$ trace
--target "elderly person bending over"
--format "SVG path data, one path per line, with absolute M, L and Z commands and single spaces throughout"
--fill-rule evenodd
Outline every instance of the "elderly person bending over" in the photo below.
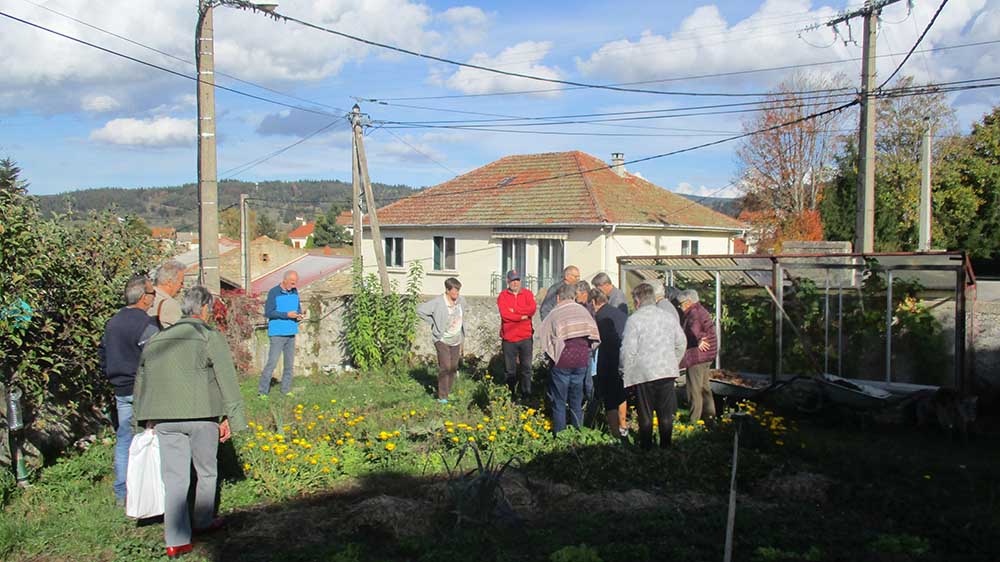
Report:
M 659 446 L 667 449 L 671 442 L 673 420 L 677 406 L 675 390 L 675 380 L 679 374 L 678 364 L 686 345 L 686 340 L 682 329 L 670 315 L 656 306 L 653 287 L 644 283 L 637 286 L 632 292 L 636 310 L 625 324 L 621 353 L 624 387 L 635 387 L 638 404 L 639 441 L 642 448 L 647 449 L 652 448 L 653 418 L 655 413 L 658 419 L 660 435 Z
M 598 328 L 592 315 L 581 305 L 576 302 L 576 285 L 566 284 L 559 288 L 556 297 L 558 303 L 539 328 L 539 340 L 547 356 L 553 361 L 547 393 L 552 407 L 553 430 L 556 434 L 566 427 L 567 402 L 569 406 L 570 423 L 578 428 L 582 425 L 583 418 L 582 403 L 591 350 L 600 343 Z
M 165 491 L 164 530 L 168 557 L 176 557 L 190 551 L 192 530 L 204 532 L 218 529 L 223 522 L 219 519 L 213 520 L 217 473 L 217 445 L 230 439 L 231 431 L 242 430 L 247 426 L 235 368 L 227 342 L 222 334 L 205 323 L 212 303 L 212 296 L 206 288 L 197 285 L 186 292 L 181 307 L 184 317 L 168 329 L 160 332 L 148 341 L 141 356 L 134 389 L 134 419 L 154 427 L 159 441 L 162 475 Z M 189 518 L 188 493 L 192 463 L 197 475 L 192 522 Z
M 680 367 L 687 368 L 687 391 L 691 406 L 690 419 L 692 423 L 704 418 L 712 421 L 716 414 L 713 394 L 711 390 L 709 368 L 716 355 L 717 349 L 717 339 L 714 322 L 708 311 L 700 304 L 697 292 L 692 289 L 679 292 L 678 299 L 683 312 L 682 325 L 687 339 L 686 348 Z

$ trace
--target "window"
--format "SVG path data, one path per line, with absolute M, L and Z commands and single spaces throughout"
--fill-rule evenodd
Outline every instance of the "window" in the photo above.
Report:
M 268 263 L 269 261 L 269 254 L 265 253 L 261 255 L 261 261 L 264 263 Z
M 502 239 L 501 275 L 505 275 L 508 270 L 516 269 L 523 277 L 526 267 L 526 240 L 522 239 Z
M 681 255 L 695 255 L 699 254 L 699 240 L 681 240 Z
M 564 240 L 540 239 L 538 243 L 539 254 L 538 261 L 538 288 L 548 287 L 556 280 L 562 278 L 562 271 L 564 267 Z
M 399 268 L 403 267 L 403 237 L 387 237 L 385 240 L 385 254 L 386 266 Z
M 434 244 L 433 266 L 433 270 L 438 271 L 455 270 L 455 238 L 439 236 L 435 236 L 433 240 Z

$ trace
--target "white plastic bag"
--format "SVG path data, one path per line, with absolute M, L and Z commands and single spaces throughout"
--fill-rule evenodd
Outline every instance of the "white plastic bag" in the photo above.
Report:
M 127 492 L 126 499 L 126 516 L 139 519 L 159 516 L 164 514 L 165 494 L 161 473 L 161 465 L 158 439 L 154 429 L 146 429 L 143 433 L 135 435 L 130 446 L 126 483 Z

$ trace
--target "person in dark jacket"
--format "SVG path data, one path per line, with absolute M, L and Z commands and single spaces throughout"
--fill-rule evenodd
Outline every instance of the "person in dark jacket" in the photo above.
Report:
M 691 404 L 690 421 L 694 423 L 701 419 L 713 420 L 716 414 L 713 394 L 711 390 L 709 369 L 717 354 L 717 340 L 714 322 L 709 312 L 700 304 L 697 292 L 691 289 L 679 292 L 678 299 L 683 312 L 682 326 L 687 340 L 687 347 L 679 367 L 687 369 L 687 393 Z
M 522 287 L 520 274 L 515 270 L 510 270 L 506 276 L 508 287 L 498 295 L 497 304 L 501 319 L 500 331 L 505 368 L 505 380 L 513 397 L 520 377 L 520 394 L 523 399 L 529 398 L 531 391 L 533 341 L 533 333 L 532 318 L 537 308 L 536 302 L 533 294 L 529 289 Z
M 169 328 L 153 336 L 146 345 L 141 356 L 135 384 L 134 423 L 154 427 L 158 438 L 165 497 L 164 528 L 167 556 L 173 558 L 192 551 L 191 532 L 209 532 L 222 527 L 222 519 L 213 519 L 218 469 L 217 452 L 219 443 L 230 439 L 231 433 L 245 429 L 247 424 L 235 366 L 225 336 L 205 323 L 214 298 L 206 287 L 196 286 L 187 291 L 182 302 L 183 318 Z M 196 476 L 193 510 L 189 510 L 188 496 L 192 465 Z
M 563 269 L 563 279 L 549 287 L 539 307 L 539 314 L 540 320 L 544 321 L 548 314 L 556 307 L 557 301 L 557 294 L 560 288 L 565 285 L 575 285 L 580 279 L 580 271 L 576 266 L 570 265 Z
M 623 292 L 612 284 L 610 277 L 607 273 L 601 272 L 592 277 L 592 285 L 603 292 L 607 296 L 609 306 L 618 308 L 627 315 L 628 313 L 628 304 Z
M 595 309 L 595 317 L 601 341 L 598 349 L 597 362 L 597 392 L 603 402 L 610 434 L 616 438 L 627 439 L 628 435 L 626 420 L 627 407 L 625 389 L 620 369 L 620 349 L 628 316 L 617 307 L 609 306 L 607 297 L 603 291 L 595 288 L 590 291 L 590 301 Z
M 100 369 L 110 381 L 115 395 L 117 415 L 116 441 L 114 453 L 115 478 L 113 487 L 117 505 L 124 506 L 126 494 L 126 480 L 129 451 L 132 439 L 133 389 L 141 352 L 145 343 L 157 330 L 155 318 L 148 316 L 147 311 L 154 301 L 155 292 L 151 281 L 145 276 L 135 276 L 128 281 L 124 290 L 126 306 L 118 311 L 107 323 L 98 350 Z
M 271 289 L 268 293 L 263 313 L 268 320 L 269 351 L 267 361 L 259 379 L 258 394 L 261 399 L 266 399 L 269 392 L 272 375 L 280 355 L 284 358 L 281 383 L 281 392 L 287 396 L 292 396 L 292 381 L 295 352 L 295 342 L 299 322 L 302 317 L 302 310 L 297 287 L 298 275 L 296 271 L 289 271 L 284 274 L 282 282 Z

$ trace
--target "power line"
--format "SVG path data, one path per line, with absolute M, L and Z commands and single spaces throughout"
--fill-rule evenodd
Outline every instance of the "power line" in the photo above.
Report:
M 190 76 L 174 70 L 98 45 L 9 14 L 0 10 L 0 15 L 15 21 L 87 46 L 130 61 L 196 82 L 208 83 L 195 76 Z M 328 112 L 295 105 L 257 95 L 237 89 L 215 84 L 215 88 L 253 99 L 301 111 L 332 117 L 341 117 Z
M 890 82 L 902 68 L 912 55 L 931 28 L 947 3 L 948 3 L 948 0 L 943 0 L 942 2 L 923 31 L 909 51 L 893 72 L 891 74 L 882 84 L 878 86 L 877 90 L 881 90 L 884 86 Z
M 854 58 L 787 65 L 746 70 L 694 75 L 610 84 L 614 86 L 628 86 L 690 80 L 727 77 L 758 73 L 841 64 L 860 61 L 861 57 Z M 412 101 L 454 99 L 502 96 L 524 95 L 542 93 L 546 93 L 585 89 L 582 87 L 567 87 L 563 88 L 552 88 L 489 93 L 436 95 L 432 96 L 386 97 L 375 98 L 381 101 Z M 989 45 L 1000 43 L 1000 39 L 970 43 L 936 47 L 915 51 L 917 53 L 927 53 Z M 879 58 L 897 56 L 903 53 L 889 53 L 875 56 Z
M 507 76 L 582 88 L 599 89 L 619 92 L 683 96 L 705 96 L 706 94 L 698 92 L 680 91 L 668 91 L 621 87 L 610 85 L 594 84 L 532 75 L 523 73 L 508 71 L 476 64 L 462 62 L 371 40 L 358 36 L 339 31 L 276 12 L 269 14 L 278 19 L 293 22 L 306 27 L 372 46 L 416 57 L 461 67 Z M 738 97 L 744 94 L 711 93 L 712 96 L 727 96 Z
M 457 176 L 460 174 L 436 159 L 425 153 L 414 146 L 399 135 L 387 128 L 385 130 L 416 153 L 449 172 Z
M 41 4 L 28 0 L 22 0 L 26 3 L 77 23 L 89 28 L 116 38 L 139 47 L 159 54 L 169 58 L 192 66 L 196 66 L 195 62 L 145 44 L 79 19 Z M 346 110 L 289 94 L 257 83 L 242 79 L 236 76 L 222 72 L 216 70 L 215 75 L 224 76 L 235 81 L 299 101 L 323 107 L 336 111 L 346 113 Z
M 220 176 L 224 176 L 224 179 L 234 179 L 236 175 L 244 173 L 257 166 L 283 153 L 300 144 L 301 144 L 327 130 L 339 123 L 344 124 L 340 121 L 333 121 L 284 147 L 235 167 L 229 169 L 221 173 Z

